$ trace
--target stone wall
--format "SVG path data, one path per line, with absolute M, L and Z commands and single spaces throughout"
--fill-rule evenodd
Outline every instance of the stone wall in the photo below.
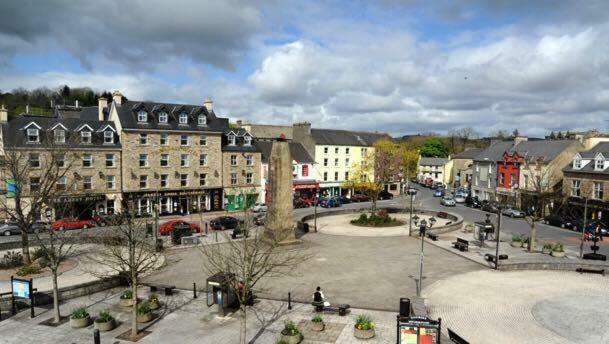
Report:
M 261 153 L 259 152 L 233 152 L 227 151 L 222 153 L 222 160 L 220 161 L 222 165 L 222 185 L 224 188 L 259 187 L 261 179 L 260 175 Z M 253 162 L 251 166 L 247 166 L 245 156 L 251 155 L 253 159 Z M 236 173 L 237 179 L 237 184 L 231 184 L 231 173 Z M 246 173 L 252 173 L 252 183 L 246 183 Z M 231 156 L 235 156 L 237 160 L 237 164 L 233 166 L 231 163 Z

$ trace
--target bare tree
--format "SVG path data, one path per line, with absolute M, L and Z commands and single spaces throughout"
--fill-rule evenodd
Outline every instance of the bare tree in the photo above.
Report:
M 211 275 L 222 273 L 225 277 L 224 283 L 228 285 L 236 294 L 241 315 L 240 332 L 240 343 L 246 344 L 247 305 L 254 289 L 262 279 L 274 278 L 291 274 L 296 266 L 309 258 L 300 247 L 295 245 L 285 246 L 279 246 L 267 238 L 262 228 L 255 232 L 251 231 L 252 227 L 252 218 L 244 209 L 244 220 L 240 227 L 242 233 L 251 233 L 250 237 L 239 240 L 231 240 L 225 234 L 225 242 L 217 244 L 206 244 L 199 247 L 202 253 L 204 270 Z
M 109 269 L 105 272 L 99 271 L 91 272 L 99 276 L 104 277 L 117 273 L 126 278 L 132 291 L 132 297 L 135 302 L 132 310 L 131 329 L 131 336 L 134 337 L 138 335 L 137 314 L 137 306 L 138 284 L 142 276 L 156 268 L 160 255 L 156 253 L 154 240 L 148 237 L 144 222 L 140 219 L 136 219 L 132 213 L 123 213 L 122 216 L 117 216 L 115 220 L 114 227 L 110 238 L 106 237 L 100 237 L 100 249 L 89 255 L 89 259 L 94 263 Z

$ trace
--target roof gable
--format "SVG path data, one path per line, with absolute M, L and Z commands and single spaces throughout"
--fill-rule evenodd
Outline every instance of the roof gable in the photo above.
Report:
M 42 127 L 36 123 L 32 121 L 33 122 L 31 122 L 23 127 L 22 130 L 27 129 L 31 126 L 35 126 L 38 130 L 42 129 Z

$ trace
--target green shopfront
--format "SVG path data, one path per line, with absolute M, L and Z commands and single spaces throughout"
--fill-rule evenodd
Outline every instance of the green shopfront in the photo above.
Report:
M 254 187 L 246 187 L 242 188 L 225 188 L 224 193 L 225 210 L 230 211 L 235 211 L 242 210 L 245 208 L 250 208 L 254 206 L 259 195 L 259 191 Z

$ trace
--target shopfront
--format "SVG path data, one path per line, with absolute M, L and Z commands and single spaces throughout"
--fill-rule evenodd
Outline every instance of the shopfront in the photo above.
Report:
M 252 187 L 253 188 L 227 188 L 225 191 L 225 196 L 224 200 L 225 204 L 225 210 L 230 211 L 235 211 L 244 209 L 244 207 L 250 208 L 254 206 L 259 197 L 259 193 L 256 188 Z
M 314 180 L 293 180 L 294 199 L 315 199 L 317 193 L 319 189 L 319 183 Z
M 153 214 L 158 203 L 159 215 L 185 215 L 208 211 L 221 210 L 222 198 L 222 189 L 202 189 L 200 190 L 167 190 L 159 191 L 127 193 L 128 206 L 133 208 L 138 216 L 149 216 Z
M 113 210 L 114 204 L 114 200 L 108 200 L 105 194 L 85 194 L 81 195 L 62 196 L 53 200 L 53 205 L 45 212 L 45 216 L 56 219 L 67 217 L 73 217 L 85 220 L 91 219 L 98 213 L 104 213 L 107 211 L 109 202 Z

